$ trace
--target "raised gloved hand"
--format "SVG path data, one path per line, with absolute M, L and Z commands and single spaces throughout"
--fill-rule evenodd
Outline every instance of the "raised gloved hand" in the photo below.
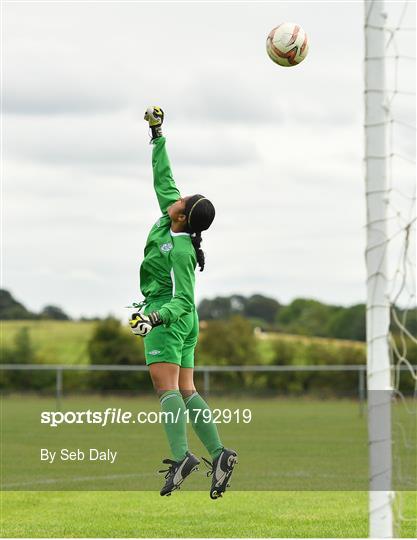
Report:
M 147 108 L 145 112 L 144 118 L 149 124 L 152 134 L 152 140 L 162 136 L 162 132 L 161 128 L 164 118 L 164 113 L 160 107 L 156 106 L 152 106 Z
M 154 311 L 146 315 L 140 312 L 133 313 L 129 321 L 129 325 L 133 333 L 138 336 L 144 337 L 155 327 L 164 324 L 160 316 L 158 311 Z

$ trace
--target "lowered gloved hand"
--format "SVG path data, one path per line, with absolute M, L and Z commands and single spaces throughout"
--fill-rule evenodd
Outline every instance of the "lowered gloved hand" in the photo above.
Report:
M 163 324 L 163 322 L 158 311 L 154 311 L 146 315 L 140 312 L 133 313 L 129 321 L 129 325 L 133 333 L 138 336 L 145 337 L 155 327 Z

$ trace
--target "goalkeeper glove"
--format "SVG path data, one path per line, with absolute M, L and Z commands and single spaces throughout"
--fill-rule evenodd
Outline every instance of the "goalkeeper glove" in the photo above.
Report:
M 164 114 L 161 108 L 157 106 L 148 107 L 145 113 L 144 118 L 149 124 L 151 130 L 152 136 L 152 141 L 157 138 L 162 136 L 162 132 L 161 128 L 164 118 Z
M 147 316 L 140 312 L 133 313 L 129 321 L 129 325 L 133 333 L 134 334 L 139 336 L 144 337 L 155 327 L 163 324 L 163 322 L 158 311 L 153 311 Z

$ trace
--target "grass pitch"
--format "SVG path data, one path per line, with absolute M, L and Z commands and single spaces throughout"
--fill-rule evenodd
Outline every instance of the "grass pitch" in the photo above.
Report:
M 363 537 L 368 535 L 367 491 L 310 491 L 302 479 L 326 473 L 338 476 L 338 460 L 352 433 L 356 430 L 359 444 L 366 421 L 358 415 L 358 404 L 352 401 L 333 401 L 254 399 L 237 400 L 213 398 L 211 404 L 217 407 L 250 407 L 258 421 L 253 423 L 249 432 L 235 424 L 221 425 L 220 431 L 238 450 L 241 458 L 230 489 L 221 500 L 211 501 L 208 492 L 209 481 L 200 471 L 178 492 L 167 498 L 160 497 L 156 487 L 146 491 L 132 491 L 129 482 L 112 491 L 52 491 L 54 484 L 44 487 L 50 491 L 3 491 L 2 496 L 2 537 Z M 39 470 L 19 459 L 37 450 L 39 434 L 38 416 L 39 410 L 52 410 L 55 402 L 48 398 L 12 396 L 3 399 L 2 425 L 3 447 L 3 465 L 7 465 L 6 477 L 11 472 L 18 479 L 33 484 L 29 489 L 38 490 Z M 167 449 L 161 426 L 141 428 L 141 432 L 116 431 L 116 438 L 122 434 L 129 448 L 132 444 L 138 471 L 143 460 L 146 465 L 143 469 L 153 473 Z M 416 492 L 400 493 L 401 509 L 404 517 L 410 520 L 402 523 L 401 536 L 416 537 Z M 63 410 L 104 409 L 109 403 L 110 397 L 85 396 L 64 399 Z M 157 409 L 156 398 L 118 398 L 116 403 L 126 409 Z M 59 445 L 68 443 L 64 436 L 70 435 L 74 445 L 91 444 L 90 439 L 78 440 L 72 425 L 69 430 L 55 431 Z M 343 423 L 349 432 L 328 440 L 334 447 L 321 451 L 317 443 L 323 434 L 337 433 Z M 299 489 L 268 490 L 268 479 L 278 480 L 283 489 L 291 484 L 292 478 L 299 478 L 295 484 Z M 260 482 L 262 491 L 246 490 L 245 484 L 253 487 L 254 478 L 250 473 L 256 467 L 261 475 Z M 196 438 L 190 436 L 191 448 L 199 455 L 204 454 Z M 77 475 L 92 474 L 81 463 Z M 111 447 L 112 432 L 101 428 Z M 354 448 L 351 442 L 346 452 L 351 455 Z M 358 471 L 362 471 L 362 461 L 358 460 Z M 306 445 L 316 437 L 316 445 Z M 55 469 L 53 476 L 61 473 L 62 469 Z M 136 489 L 143 489 L 136 478 Z M 271 427 L 278 428 L 277 435 Z
M 354 492 L 349 493 L 271 492 L 229 492 L 222 499 L 215 501 L 210 500 L 207 492 L 190 492 L 182 491 L 164 499 L 154 492 L 36 492 L 6 493 L 3 507 L 5 518 L 4 536 L 25 537 L 211 537 L 301 537 L 345 536 L 350 537 L 367 536 L 366 494 Z
M 191 492 L 181 491 L 168 498 L 163 498 L 154 492 L 120 492 L 7 492 L 3 493 L 2 532 L 3 537 L 159 537 L 313 537 L 366 537 L 368 533 L 367 506 L 367 492 L 228 492 L 222 499 L 215 501 L 210 500 L 207 492 Z M 415 517 L 416 496 L 412 493 L 406 493 L 403 510 L 407 518 Z M 409 522 L 401 530 L 402 537 L 416 537 L 415 525 Z

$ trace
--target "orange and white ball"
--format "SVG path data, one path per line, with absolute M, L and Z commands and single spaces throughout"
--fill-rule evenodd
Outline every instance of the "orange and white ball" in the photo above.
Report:
M 268 55 L 275 63 L 285 67 L 290 67 L 300 63 L 307 57 L 309 46 L 309 41 L 306 33 L 300 26 L 294 23 L 287 22 L 281 24 L 272 30 L 267 37 L 266 47 Z

